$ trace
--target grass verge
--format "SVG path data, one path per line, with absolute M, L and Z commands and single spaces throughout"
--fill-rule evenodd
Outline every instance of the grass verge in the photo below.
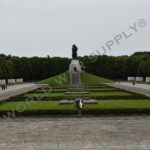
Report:
M 12 112 L 15 112 L 17 116 L 18 115 L 77 115 L 78 113 L 77 109 L 75 108 L 73 104 L 63 105 L 59 105 L 59 101 L 39 101 L 35 102 L 31 101 L 26 102 L 22 101 L 24 102 L 8 102 L 0 105 L 0 114 L 6 116 Z M 128 101 L 122 100 L 117 100 L 119 101 L 113 100 L 108 101 L 106 100 L 98 101 L 98 104 L 86 104 L 82 111 L 82 112 L 84 115 L 103 114 L 133 114 L 150 113 L 150 100 L 146 100 L 142 99 L 144 100 L 132 100 Z

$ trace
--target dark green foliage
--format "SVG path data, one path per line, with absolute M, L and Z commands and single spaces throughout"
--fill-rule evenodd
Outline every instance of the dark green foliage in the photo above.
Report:
M 18 78 L 22 77 L 26 81 L 33 81 L 40 80 L 54 76 L 62 73 L 68 70 L 69 66 L 71 60 L 67 58 L 63 58 L 55 57 L 52 58 L 48 56 L 49 57 L 30 57 L 32 58 L 22 57 L 22 58 L 11 56 L 7 56 L 3 54 L 0 54 L 0 78 Z M 138 52 L 130 56 L 121 56 L 117 57 L 109 56 L 97 56 L 97 59 L 93 59 L 92 61 L 90 56 L 79 57 L 80 61 L 83 63 L 84 69 L 86 72 L 111 79 L 119 80 L 123 80 L 127 78 L 127 76 L 150 76 L 150 52 Z
M 0 76 L 1 80 L 3 78 L 24 78 L 25 81 L 33 81 L 40 80 L 53 76 L 57 75 L 57 74 L 65 72 L 68 68 L 70 61 L 68 58 L 60 58 L 56 57 L 52 58 L 48 57 L 43 58 L 39 57 L 31 57 L 33 58 L 22 57 L 22 58 L 10 56 L 0 55 Z
M 130 56 L 120 56 L 116 57 L 112 56 L 97 56 L 97 57 L 96 61 L 93 62 L 89 60 L 89 58 L 90 57 L 86 56 L 79 59 L 84 63 L 84 66 L 86 66 L 85 71 L 94 74 L 111 79 L 119 80 L 123 80 L 127 79 L 128 76 L 140 76 L 138 75 L 145 76 L 150 76 L 150 52 L 138 52 L 140 53 L 136 53 Z
M 12 60 L 11 62 L 11 60 L 6 58 L 0 57 L 0 78 L 6 78 L 4 79 L 12 78 L 14 75 L 14 64 Z
M 127 109 L 87 109 L 86 111 L 86 109 L 82 111 L 82 115 L 90 115 L 90 116 L 94 115 L 92 116 L 105 115 L 103 114 L 108 115 L 134 115 L 138 114 L 137 115 L 141 114 L 144 115 L 142 114 L 149 115 L 150 113 L 150 109 L 145 108 L 139 109 L 131 109 L 125 108 Z M 48 115 L 56 117 L 57 116 L 62 116 L 66 115 L 68 117 L 72 117 L 72 115 L 78 116 L 78 112 L 77 108 L 76 110 L 61 110 L 57 109 L 59 110 L 42 110 L 36 111 L 38 110 L 33 111 L 35 110 L 20 112 L 15 112 L 15 114 L 17 117 L 20 116 L 30 116 L 34 117 L 33 116 L 37 117 L 45 115 L 45 116 L 49 116 Z M 8 111 L 1 111 L 0 114 L 1 117 L 5 116 L 5 117 L 9 116 L 8 113 Z M 9 114 L 13 114 L 13 112 L 9 112 Z
M 131 56 L 138 56 L 141 55 L 139 56 L 143 55 L 148 56 L 149 55 L 150 57 L 150 52 L 145 52 L 147 51 L 143 52 L 136 52 Z

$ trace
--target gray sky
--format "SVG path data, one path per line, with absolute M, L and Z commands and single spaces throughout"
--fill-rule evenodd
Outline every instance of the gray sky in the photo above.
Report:
M 48 55 L 53 56 L 71 56 L 71 50 L 72 44 L 76 43 L 79 49 L 79 55 L 83 56 L 84 55 L 93 53 L 97 54 L 96 49 L 101 53 L 105 53 L 101 47 L 104 46 L 106 50 L 106 55 L 122 55 L 131 54 L 136 51 L 150 51 L 150 0 L 0 0 L 0 53 L 2 53 L 20 56 L 44 56 Z M 137 30 L 137 32 L 128 26 L 135 26 Z M 115 35 L 120 39 L 118 42 L 114 40 Z M 111 44 L 110 51 L 106 44 Z M 128 38 L 124 36 L 132 34 L 133 35 Z M 138 19 L 145 19 L 143 22 Z

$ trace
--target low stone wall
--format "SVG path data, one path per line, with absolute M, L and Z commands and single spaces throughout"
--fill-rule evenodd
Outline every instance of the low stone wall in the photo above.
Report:
M 146 77 L 146 81 L 145 79 L 146 83 L 150 83 L 150 77 Z
M 142 77 L 136 77 L 136 81 L 139 82 L 143 82 L 144 80 L 144 78 Z
M 14 79 L 8 79 L 8 84 L 15 84 L 16 82 L 16 80 Z
M 6 84 L 6 80 L 5 79 L 1 79 L 3 80 L 0 80 L 0 85 L 5 85 Z
M 128 77 L 128 79 L 126 80 L 130 81 L 134 81 L 135 79 L 135 77 Z
M 23 81 L 24 83 L 23 78 L 20 78 L 16 79 L 8 79 L 6 82 L 6 79 L 1 79 L 0 81 L 0 85 L 5 85 L 6 83 L 10 84 L 23 83 Z
M 16 78 L 16 83 L 23 83 L 23 79 L 22 78 L 18 78 L 17 80 Z

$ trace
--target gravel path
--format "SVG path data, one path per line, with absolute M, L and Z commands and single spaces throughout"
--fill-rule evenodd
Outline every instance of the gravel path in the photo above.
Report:
M 0 101 L 10 98 L 10 97 L 25 93 L 29 91 L 37 89 L 39 86 L 33 83 L 27 83 L 25 84 L 20 84 L 9 86 L 8 86 L 7 90 L 3 91 L 0 89 Z
M 133 92 L 142 94 L 147 96 L 150 97 L 150 85 L 144 84 L 139 84 L 137 82 L 134 86 L 132 83 L 126 82 L 120 82 L 120 84 L 118 83 L 108 83 L 109 86 L 111 86 L 122 89 Z
M 108 117 L 78 118 L 31 118 L 10 120 L 10 121 L 2 119 L 0 121 L 0 150 L 13 150 L 11 149 L 18 150 L 150 150 L 150 132 L 149 128 L 150 126 L 150 116 L 136 116 L 128 117 L 122 116 L 114 117 L 110 117 L 106 116 Z

